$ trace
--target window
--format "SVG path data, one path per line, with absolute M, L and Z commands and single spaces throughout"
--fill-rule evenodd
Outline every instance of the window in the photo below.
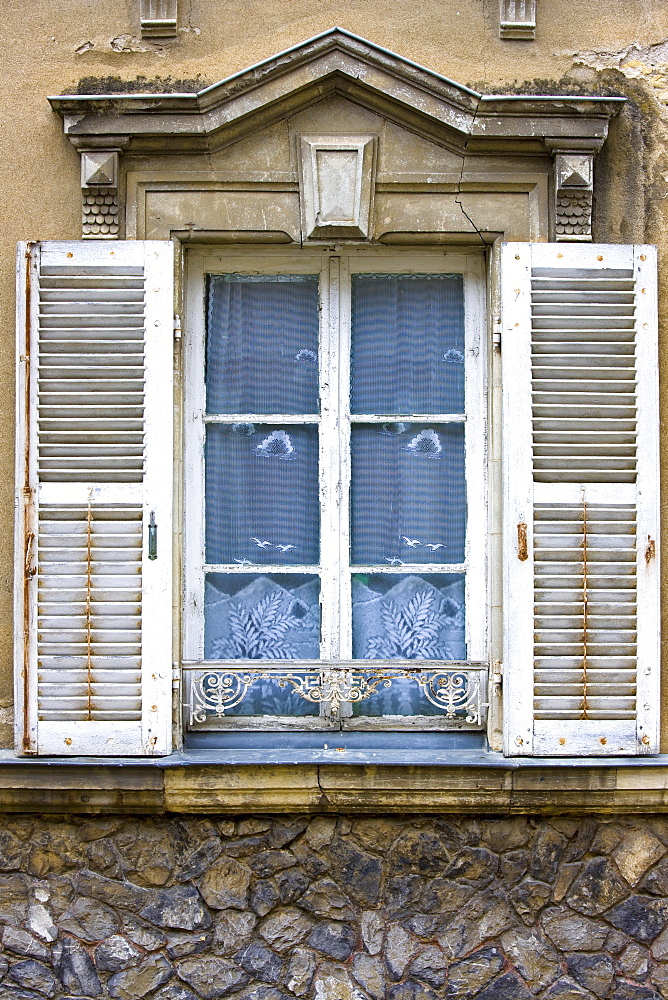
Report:
M 453 712 L 429 697 L 435 674 L 390 668 L 415 661 L 482 661 L 486 658 L 485 331 L 483 308 L 483 262 L 480 256 L 352 251 L 312 254 L 199 257 L 191 265 L 192 338 L 187 344 L 188 443 L 185 660 L 227 662 L 229 682 L 238 678 L 237 662 L 276 661 L 246 692 L 231 684 L 217 721 L 262 718 L 265 727 L 291 715 L 312 725 L 400 724 L 408 717 L 429 727 L 470 714 L 469 709 Z M 386 663 L 385 680 L 365 697 L 332 706 L 303 698 L 303 673 L 285 685 L 285 673 L 318 660 L 333 666 L 371 660 Z
M 172 684 L 184 678 L 184 703 L 194 725 L 328 729 L 481 727 L 489 664 L 503 680 L 494 690 L 495 713 L 502 707 L 507 754 L 562 756 L 656 753 L 658 748 L 659 630 L 656 256 L 652 247 L 505 243 L 488 301 L 501 297 L 500 347 L 486 353 L 488 323 L 484 322 L 482 255 L 357 249 L 240 254 L 194 251 L 185 340 L 174 348 L 173 245 L 157 241 L 22 244 L 18 256 L 17 450 L 15 624 L 17 745 L 22 753 L 110 755 L 169 754 L 172 743 Z M 172 430 L 173 401 L 186 444 Z M 494 386 L 493 406 L 487 406 L 485 380 Z

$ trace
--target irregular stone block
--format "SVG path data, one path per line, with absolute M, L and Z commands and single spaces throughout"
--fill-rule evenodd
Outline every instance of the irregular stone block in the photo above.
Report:
M 524 928 L 507 931 L 501 938 L 502 946 L 510 962 L 527 982 L 534 993 L 547 986 L 557 978 L 561 971 L 560 957 L 548 942 L 539 937 L 537 933 Z
M 624 949 L 617 959 L 617 966 L 624 976 L 634 979 L 640 979 L 644 977 L 648 970 L 648 950 L 633 942 Z
M 436 875 L 441 873 L 452 859 L 453 854 L 447 850 L 440 838 L 431 831 L 422 829 L 409 829 L 400 836 L 395 843 L 388 857 L 388 865 L 389 871 L 398 874 L 412 872 L 428 875 Z
M 571 980 L 566 977 L 564 977 L 555 982 L 545 995 L 545 1000 L 595 1000 L 594 995 Z
M 423 949 L 411 963 L 408 968 L 409 975 L 433 987 L 438 988 L 444 985 L 446 977 L 447 962 L 440 948 L 432 945 Z
M 544 824 L 540 829 L 533 841 L 531 850 L 530 861 L 531 872 L 534 877 L 545 882 L 553 882 L 562 859 L 568 842 L 568 838 L 548 824 Z
M 127 937 L 135 944 L 147 951 L 154 951 L 163 947 L 166 943 L 166 937 L 158 933 L 155 929 L 143 924 L 133 917 L 125 917 L 123 923 L 123 933 Z
M 277 954 L 258 941 L 252 941 L 235 957 L 235 961 L 253 978 L 266 983 L 275 983 L 279 981 L 282 965 L 281 960 Z
M 246 907 L 248 899 L 248 889 L 251 877 L 250 869 L 231 858 L 223 857 L 204 874 L 200 884 L 200 890 L 206 903 L 214 909 L 224 909 L 229 907 L 242 909 Z
M 517 918 L 510 909 L 504 893 L 496 890 L 482 892 L 473 897 L 452 920 L 450 925 L 443 933 L 438 935 L 438 942 L 447 956 L 458 958 L 487 941 L 498 936 L 517 922 Z
M 112 909 L 98 900 L 84 897 L 79 897 L 57 921 L 59 928 L 87 942 L 101 941 L 117 933 L 120 927 L 120 922 Z
M 188 958 L 179 963 L 176 969 L 178 976 L 190 985 L 205 1000 L 216 1000 L 239 990 L 248 984 L 250 980 L 247 974 L 233 963 L 223 959 L 204 956 L 199 956 L 194 958 Z
M 291 868 L 278 873 L 276 880 L 278 887 L 280 901 L 284 904 L 292 903 L 298 900 L 305 893 L 309 886 L 308 878 L 302 870 L 297 868 Z
M 509 892 L 508 896 L 515 910 L 526 924 L 533 924 L 539 912 L 550 902 L 551 888 L 543 882 L 527 879 L 516 886 Z
M 635 886 L 646 871 L 664 855 L 666 850 L 662 843 L 645 828 L 641 827 L 629 830 L 622 839 L 613 855 L 616 864 L 626 881 Z
M 278 871 L 288 868 L 297 864 L 297 860 L 292 852 L 284 850 L 275 850 L 273 851 L 266 851 L 251 855 L 249 858 L 249 863 L 253 870 L 258 876 L 263 877 L 272 876 Z
M 489 881 L 497 874 L 499 867 L 499 860 L 498 856 L 485 848 L 465 848 L 457 854 L 453 860 L 446 868 L 444 873 L 449 879 L 456 880 L 462 879 L 466 881 L 480 884 Z
M 628 887 L 621 878 L 614 864 L 606 858 L 597 858 L 586 865 L 582 873 L 575 882 L 566 897 L 566 901 L 570 907 L 589 916 L 598 915 L 623 899 L 628 895 Z
M 566 909 L 560 908 L 546 911 L 540 919 L 544 930 L 556 948 L 565 951 L 596 951 L 602 948 L 608 934 L 608 929 L 604 924 L 597 922 Z
M 259 933 L 267 943 L 280 952 L 293 948 L 305 938 L 313 926 L 313 920 L 296 907 L 287 907 L 277 911 L 262 922 L 259 928 Z
M 364 946 L 369 954 L 374 955 L 378 954 L 382 946 L 384 936 L 385 922 L 381 913 L 372 909 L 371 911 L 364 911 L 361 916 L 361 929 Z
M 203 903 L 202 897 L 194 886 L 178 886 L 165 890 L 157 890 L 153 893 L 151 901 L 142 909 L 141 914 L 144 918 L 160 927 L 190 930 L 202 928 L 208 928 L 211 924 L 211 918 Z
M 428 988 L 415 980 L 408 979 L 404 982 L 396 985 L 390 988 L 387 994 L 388 1000 L 437 1000 L 438 995 Z
M 477 994 L 476 1000 L 530 1000 L 531 993 L 520 979 L 512 973 L 507 973 L 490 983 Z
M 365 1000 L 363 994 L 354 985 L 345 969 L 325 963 L 319 970 L 314 982 L 315 1000 Z
M 87 953 L 77 941 L 69 937 L 64 937 L 54 945 L 52 952 L 55 970 L 59 978 L 65 987 L 86 997 L 98 997 L 102 992 L 102 987 L 92 961 Z
M 25 878 L 21 875 L 0 877 L 0 923 L 16 926 L 20 924 L 26 916 L 28 905 L 28 892 Z
M 581 986 L 601 998 L 607 996 L 614 977 L 614 969 L 611 961 L 606 954 L 591 955 L 579 953 L 567 956 L 567 968 L 570 976 Z
M 356 912 L 350 899 L 338 886 L 332 879 L 326 878 L 313 883 L 300 900 L 300 907 L 313 913 L 317 916 L 340 920 L 350 920 L 355 918 Z
M 368 907 L 376 906 L 379 900 L 382 881 L 383 868 L 379 859 L 355 846 L 352 842 L 338 838 L 332 844 L 329 852 L 333 860 L 332 875 L 347 887 L 349 893 L 358 904 Z
M 270 881 L 264 880 L 258 880 L 250 891 L 249 900 L 249 904 L 252 910 L 260 917 L 264 916 L 271 911 L 276 904 L 279 897 L 277 889 Z
M 61 986 L 51 970 L 43 964 L 33 959 L 28 959 L 16 963 L 9 968 L 8 978 L 21 986 L 32 990 L 36 990 L 45 997 L 52 998 Z
M 2 936 L 2 944 L 8 950 L 20 955 L 40 960 L 50 961 L 51 956 L 48 948 L 29 934 L 19 928 L 6 926 Z
M 108 983 L 109 995 L 116 1000 L 139 1000 L 167 982 L 174 975 L 174 970 L 168 961 L 162 956 L 151 956 L 148 960 L 139 966 L 120 971 L 111 977 Z
M 58 931 L 48 910 L 40 903 L 35 903 L 29 906 L 27 918 L 26 922 L 29 930 L 48 943 L 55 941 L 58 935 Z
M 335 921 L 323 921 L 314 927 L 309 937 L 308 942 L 314 949 L 339 961 L 346 961 L 351 955 L 356 942 L 356 934 L 351 926 Z
M 168 936 L 166 952 L 171 959 L 183 958 L 193 954 L 199 954 L 208 948 L 211 942 L 211 933 L 201 932 L 197 933 L 189 933 L 173 934 Z
M 607 913 L 606 917 L 611 924 L 641 943 L 647 943 L 653 940 L 663 929 L 668 921 L 668 900 L 657 899 L 641 895 L 633 895 Z
M 214 918 L 214 927 L 213 948 L 216 953 L 223 955 L 229 955 L 238 950 L 241 946 L 250 936 L 257 922 L 257 918 L 252 912 L 227 909 L 216 914 Z
M 453 963 L 449 968 L 445 996 L 450 1000 L 463 1000 L 476 994 L 499 973 L 503 966 L 503 958 L 498 948 L 486 948 L 478 951 L 461 961 Z
M 96 898 L 113 907 L 120 907 L 137 913 L 150 899 L 150 891 L 144 888 L 125 881 L 116 881 L 86 870 L 77 873 L 75 880 L 75 886 L 78 893 L 83 896 Z
M 292 954 L 287 976 L 286 985 L 289 991 L 299 997 L 303 996 L 309 991 L 316 967 L 316 960 L 312 952 L 305 948 L 295 948 Z
M 113 935 L 98 945 L 95 951 L 95 964 L 100 971 L 115 972 L 120 971 L 138 962 L 141 957 L 141 952 L 123 937 L 119 935 Z
M 386 965 L 390 978 L 395 981 L 401 979 L 406 968 L 419 949 L 418 943 L 399 925 L 394 924 L 389 929 L 386 936 L 384 955 Z
M 353 976 L 362 988 L 375 1000 L 382 1000 L 385 994 L 386 976 L 382 959 L 377 956 L 373 956 L 360 952 L 354 956 L 352 971 Z

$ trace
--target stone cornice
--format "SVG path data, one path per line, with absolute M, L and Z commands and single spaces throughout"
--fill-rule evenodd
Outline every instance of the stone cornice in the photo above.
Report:
M 466 152 L 487 151 L 492 143 L 499 151 L 545 152 L 545 139 L 560 146 L 570 139 L 595 151 L 606 137 L 609 118 L 618 112 L 625 99 L 578 96 L 483 95 L 336 27 L 197 93 L 78 95 L 50 96 L 51 106 L 63 117 L 65 134 L 79 146 L 84 141 L 127 138 L 126 153 L 205 151 L 221 147 L 332 94 L 342 94 L 418 132 Z

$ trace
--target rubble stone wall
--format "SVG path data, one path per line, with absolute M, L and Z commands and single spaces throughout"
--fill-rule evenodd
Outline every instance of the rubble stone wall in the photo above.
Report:
M 334 1000 L 635 1000 L 668 997 L 668 820 L 642 817 L 495 818 L 434 816 L 421 819 L 390 817 L 109 818 L 16 816 L 0 821 L 0 997 L 4 1000 L 99 997 L 166 1000 L 290 1000 L 295 997 Z

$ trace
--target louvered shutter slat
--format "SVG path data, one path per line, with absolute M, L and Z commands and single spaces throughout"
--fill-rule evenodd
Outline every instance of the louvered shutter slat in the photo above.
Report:
M 655 253 L 650 247 L 507 244 L 502 251 L 505 513 L 505 660 L 506 754 L 649 754 L 658 750 L 658 446 Z M 526 531 L 526 553 L 519 553 L 519 525 Z
M 17 697 L 24 707 L 16 729 L 21 752 L 56 754 L 144 754 L 169 752 L 171 727 L 171 496 L 172 245 L 157 242 L 87 243 L 43 243 L 31 248 L 26 272 L 26 247 L 19 250 L 19 392 L 20 453 L 17 457 L 18 498 L 17 541 L 26 553 L 27 575 L 17 573 Z M 161 529 L 159 559 L 148 561 L 147 528 L 150 512 Z

